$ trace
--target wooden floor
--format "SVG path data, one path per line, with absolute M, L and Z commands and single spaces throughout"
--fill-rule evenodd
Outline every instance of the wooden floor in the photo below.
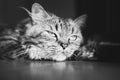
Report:
M 120 65 L 115 63 L 96 62 L 91 62 L 79 61 L 75 61 L 59 62 L 22 62 L 14 61 L 12 62 L 0 61 L 0 80 L 120 80 Z

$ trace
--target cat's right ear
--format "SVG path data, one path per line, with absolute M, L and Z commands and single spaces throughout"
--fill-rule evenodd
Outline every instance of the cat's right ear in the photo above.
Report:
M 36 3 L 35 2 L 32 6 L 32 11 L 31 16 L 33 20 L 42 20 L 50 18 L 50 16 L 44 9 L 40 4 Z

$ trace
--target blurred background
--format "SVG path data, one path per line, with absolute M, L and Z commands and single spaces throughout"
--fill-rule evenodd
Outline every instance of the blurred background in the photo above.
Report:
M 118 5 L 119 5 L 117 0 L 0 0 L 0 24 L 8 24 L 10 25 L 15 24 L 20 21 L 27 17 L 28 17 L 28 13 L 19 7 L 24 7 L 28 9 L 29 10 L 31 10 L 31 7 L 33 3 L 37 2 L 41 4 L 44 8 L 46 10 L 55 14 L 60 17 L 65 18 L 70 18 L 74 19 L 78 17 L 83 14 L 87 14 L 88 15 L 86 23 L 87 24 L 85 28 L 84 27 L 83 32 L 85 36 L 85 37 L 89 37 L 93 35 L 95 35 L 96 38 L 102 36 L 103 40 L 115 43 L 120 43 L 120 39 L 119 35 L 120 33 L 120 29 L 119 18 L 120 20 L 119 11 L 120 9 Z M 120 59 L 119 55 L 120 56 L 119 52 L 118 52 L 120 48 L 112 46 L 112 48 L 107 48 L 107 52 L 104 52 L 108 55 L 105 56 L 111 55 L 112 57 L 114 53 L 114 56 L 118 56 Z M 104 55 L 104 53 L 102 52 L 103 54 L 101 55 Z M 113 49 L 114 48 L 116 49 Z

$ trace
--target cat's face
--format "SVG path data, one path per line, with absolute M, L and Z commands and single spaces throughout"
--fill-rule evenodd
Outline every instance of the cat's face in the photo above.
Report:
M 81 42 L 82 44 L 83 39 L 80 28 L 84 22 L 86 17 L 85 15 L 81 16 L 75 20 L 69 19 L 64 20 L 59 17 L 55 16 L 54 14 L 50 14 L 45 11 L 42 6 L 36 3 L 34 3 L 32 7 L 32 12 L 29 12 L 30 15 L 33 21 L 33 25 L 27 24 L 26 25 L 27 28 L 25 36 L 26 36 L 32 41 L 37 43 L 37 46 L 33 45 L 28 45 L 31 47 L 26 49 L 26 52 L 29 53 L 29 57 L 32 59 L 42 59 L 40 58 L 50 59 L 58 61 L 62 61 L 65 60 L 73 55 L 75 51 L 79 49 Z

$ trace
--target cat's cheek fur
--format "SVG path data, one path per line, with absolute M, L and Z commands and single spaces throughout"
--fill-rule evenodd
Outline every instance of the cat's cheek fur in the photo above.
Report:
M 67 57 L 71 57 L 74 53 L 75 51 L 79 49 L 79 46 L 75 44 L 71 44 L 65 49 L 64 53 Z

